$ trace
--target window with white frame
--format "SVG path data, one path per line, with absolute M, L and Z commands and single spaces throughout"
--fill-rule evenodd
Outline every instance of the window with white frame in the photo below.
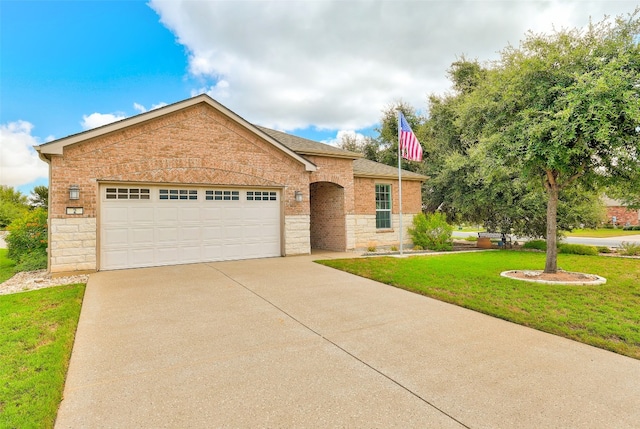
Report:
M 376 209 L 376 229 L 391 229 L 391 185 L 387 184 L 376 184 L 375 187 Z

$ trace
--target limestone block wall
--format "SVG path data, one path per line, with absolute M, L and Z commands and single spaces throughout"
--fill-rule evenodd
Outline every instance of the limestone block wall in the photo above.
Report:
M 345 215 L 345 224 L 346 246 L 346 250 L 354 250 L 356 247 L 356 229 L 357 219 L 358 215 Z
M 284 233 L 285 241 L 285 256 L 308 254 L 311 254 L 310 233 L 310 215 L 290 215 L 285 217 Z
M 354 223 L 355 249 L 365 249 L 372 246 L 378 248 L 388 246 L 399 246 L 399 232 L 400 216 L 397 214 L 392 214 L 392 229 L 380 230 L 376 229 L 375 215 L 354 215 L 352 220 Z M 403 213 L 403 240 L 404 246 L 413 244 L 407 230 L 412 224 L 414 214 L 407 214 Z
M 50 260 L 49 271 L 53 274 L 57 273 L 77 271 L 96 271 L 96 239 L 97 235 L 96 218 L 72 218 L 58 219 L 54 218 L 50 220 L 49 252 Z

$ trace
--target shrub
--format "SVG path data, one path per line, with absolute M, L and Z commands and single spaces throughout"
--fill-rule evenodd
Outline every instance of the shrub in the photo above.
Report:
M 41 208 L 31 211 L 27 212 L 22 216 L 14 220 L 7 228 L 9 232 L 5 239 L 7 243 L 8 251 L 7 256 L 16 262 L 16 271 L 25 270 L 18 267 L 24 266 L 32 270 L 46 268 L 47 230 L 47 211 Z
M 619 254 L 627 256 L 640 256 L 640 243 L 624 242 L 622 242 L 618 251 Z
M 476 242 L 478 240 L 478 236 L 476 235 L 471 235 L 464 238 L 465 241 L 473 242 Z
M 18 264 L 14 268 L 16 272 L 27 271 L 34 271 L 47 268 L 47 256 L 46 252 L 36 252 L 25 255 Z
M 533 249 L 537 250 L 546 251 L 546 241 L 544 240 L 532 240 L 525 243 L 524 242 L 523 248 L 526 249 Z
M 599 253 L 611 253 L 613 252 L 611 248 L 606 246 L 596 246 L 596 250 L 597 249 Z
M 453 249 L 452 235 L 453 227 L 446 222 L 446 215 L 440 212 L 426 215 L 422 213 L 415 215 L 413 219 L 413 227 L 408 229 L 408 231 L 412 238 L 413 243 L 423 248 L 438 251 L 449 250 Z
M 595 246 L 576 244 L 563 243 L 558 246 L 558 252 L 567 254 L 588 255 L 594 256 L 598 254 L 598 250 Z
M 626 231 L 634 230 L 634 227 L 632 226 L 625 226 L 622 228 L 625 232 Z
M 390 248 L 391 251 L 393 252 L 398 251 L 398 247 L 394 245 L 393 244 Z
M 603 225 L 603 228 L 608 229 L 614 229 L 614 225 L 610 223 L 608 223 Z
M 417 245 L 414 245 L 413 248 L 414 251 L 420 251 L 424 250 L 421 246 Z
M 640 225 L 636 226 L 634 226 L 633 229 L 635 231 L 640 231 Z

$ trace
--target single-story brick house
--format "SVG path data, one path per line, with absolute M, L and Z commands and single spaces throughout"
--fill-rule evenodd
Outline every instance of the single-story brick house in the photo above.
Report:
M 397 245 L 399 238 L 398 184 L 397 169 L 364 159 L 357 153 L 253 125 L 205 94 L 97 128 L 37 146 L 40 157 L 49 164 L 49 270 L 53 273 L 105 270 L 214 261 L 307 254 L 313 249 L 342 251 L 373 246 Z M 403 227 L 410 226 L 413 215 L 421 211 L 421 185 L 426 176 L 403 171 Z
M 624 205 L 621 201 L 604 196 L 603 200 L 607 210 L 607 222 L 619 226 L 631 225 L 636 226 L 640 224 L 640 210 L 630 209 Z

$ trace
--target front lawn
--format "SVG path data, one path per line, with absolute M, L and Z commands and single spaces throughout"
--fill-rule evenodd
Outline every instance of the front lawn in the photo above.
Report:
M 621 228 L 615 229 L 609 229 L 601 228 L 599 229 L 576 229 L 570 232 L 565 232 L 566 236 L 571 237 L 601 238 L 619 237 L 630 236 L 635 236 L 640 235 L 640 231 L 634 231 L 622 230 Z
M 61 399 L 69 360 L 71 353 L 85 288 L 85 284 L 76 284 L 7 295 L 0 295 L 0 381 L 0 428 L 52 428 Z
M 474 253 L 456 253 L 433 256 L 415 256 L 401 259 L 389 257 L 318 261 L 326 265 L 480 312 L 635 358 L 640 360 L 640 260 L 597 256 L 559 255 L 558 264 L 563 270 L 597 274 L 606 278 L 608 283 L 598 286 L 581 286 L 549 285 L 519 281 L 500 277 L 499 272 L 516 269 L 543 269 L 545 255 L 541 253 L 518 251 L 497 251 Z
M 14 266 L 15 268 L 15 262 L 7 258 L 7 253 L 8 253 L 7 249 L 0 249 L 0 284 L 7 280 L 15 274 Z

